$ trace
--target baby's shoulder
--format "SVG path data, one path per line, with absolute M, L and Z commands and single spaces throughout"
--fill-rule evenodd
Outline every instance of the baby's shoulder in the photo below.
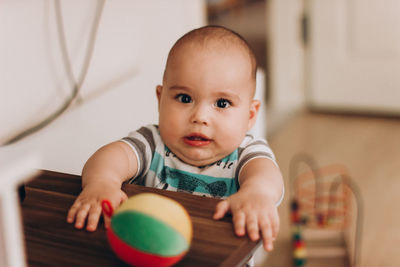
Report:
M 250 134 L 246 134 L 246 135 L 243 140 L 239 147 L 239 149 L 243 149 L 249 146 L 256 145 L 268 146 L 268 143 L 266 139 L 258 137 L 254 137 L 254 136 Z

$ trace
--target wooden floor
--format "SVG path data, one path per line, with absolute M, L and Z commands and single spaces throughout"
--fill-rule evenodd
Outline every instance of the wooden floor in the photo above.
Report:
M 332 164 L 342 164 L 347 167 L 353 180 L 359 186 L 364 202 L 364 215 L 363 232 L 361 246 L 361 261 L 359 266 L 367 267 L 384 266 L 399 266 L 400 262 L 400 213 L 399 209 L 400 199 L 400 119 L 309 113 L 305 112 L 299 114 L 268 139 L 275 153 L 285 179 L 285 183 L 287 191 L 285 201 L 280 205 L 281 227 L 279 237 L 275 243 L 275 249 L 263 260 L 262 254 L 258 254 L 259 261 L 258 266 L 292 266 L 290 221 L 289 216 L 289 182 L 288 173 L 289 163 L 293 156 L 301 151 L 313 156 L 321 167 Z

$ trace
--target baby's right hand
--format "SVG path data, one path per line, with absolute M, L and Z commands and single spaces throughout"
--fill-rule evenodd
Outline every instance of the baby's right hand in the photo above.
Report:
M 110 201 L 114 209 L 127 199 L 127 195 L 118 187 L 114 187 L 108 184 L 95 183 L 97 184 L 91 184 L 86 185 L 69 210 L 67 217 L 67 222 L 72 224 L 75 220 L 75 228 L 79 229 L 83 228 L 86 220 L 87 220 L 86 231 L 96 231 L 100 216 L 101 216 L 102 212 L 101 204 L 102 200 L 106 199 Z M 108 227 L 110 220 L 106 215 L 104 219 L 105 223 L 105 226 Z

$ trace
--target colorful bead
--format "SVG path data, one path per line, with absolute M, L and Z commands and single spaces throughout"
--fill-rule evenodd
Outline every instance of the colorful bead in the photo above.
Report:
M 298 248 L 300 249 L 295 249 L 294 252 L 294 257 L 297 259 L 301 259 L 306 258 L 306 250 L 303 248 Z
M 305 266 L 306 262 L 306 259 L 294 259 L 294 266 Z

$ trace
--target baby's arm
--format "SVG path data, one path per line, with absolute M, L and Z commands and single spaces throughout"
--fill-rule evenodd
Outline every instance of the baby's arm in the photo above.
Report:
M 95 231 L 102 211 L 100 202 L 104 199 L 108 199 L 115 208 L 127 198 L 126 194 L 121 190 L 121 186 L 124 181 L 134 176 L 137 170 L 137 159 L 135 154 L 129 146 L 123 142 L 117 141 L 104 146 L 97 151 L 89 158 L 84 167 L 82 173 L 82 191 L 73 204 L 70 209 L 67 216 L 67 222 L 72 224 L 75 220 L 75 228 L 82 229 L 87 218 L 87 224 L 86 229 L 89 231 Z M 105 220 L 106 225 L 109 223 Z
M 283 191 L 283 182 L 280 170 L 272 161 L 266 158 L 255 158 L 246 164 L 240 173 L 239 181 L 241 186 L 237 193 L 218 203 L 213 218 L 218 219 L 222 218 L 229 210 L 232 213 L 235 232 L 237 235 L 242 236 L 247 232 L 251 240 L 255 241 L 260 238 L 260 232 L 263 240 L 264 248 L 267 252 L 273 250 L 273 243 L 279 230 L 279 218 L 277 210 L 277 202 L 281 199 Z

